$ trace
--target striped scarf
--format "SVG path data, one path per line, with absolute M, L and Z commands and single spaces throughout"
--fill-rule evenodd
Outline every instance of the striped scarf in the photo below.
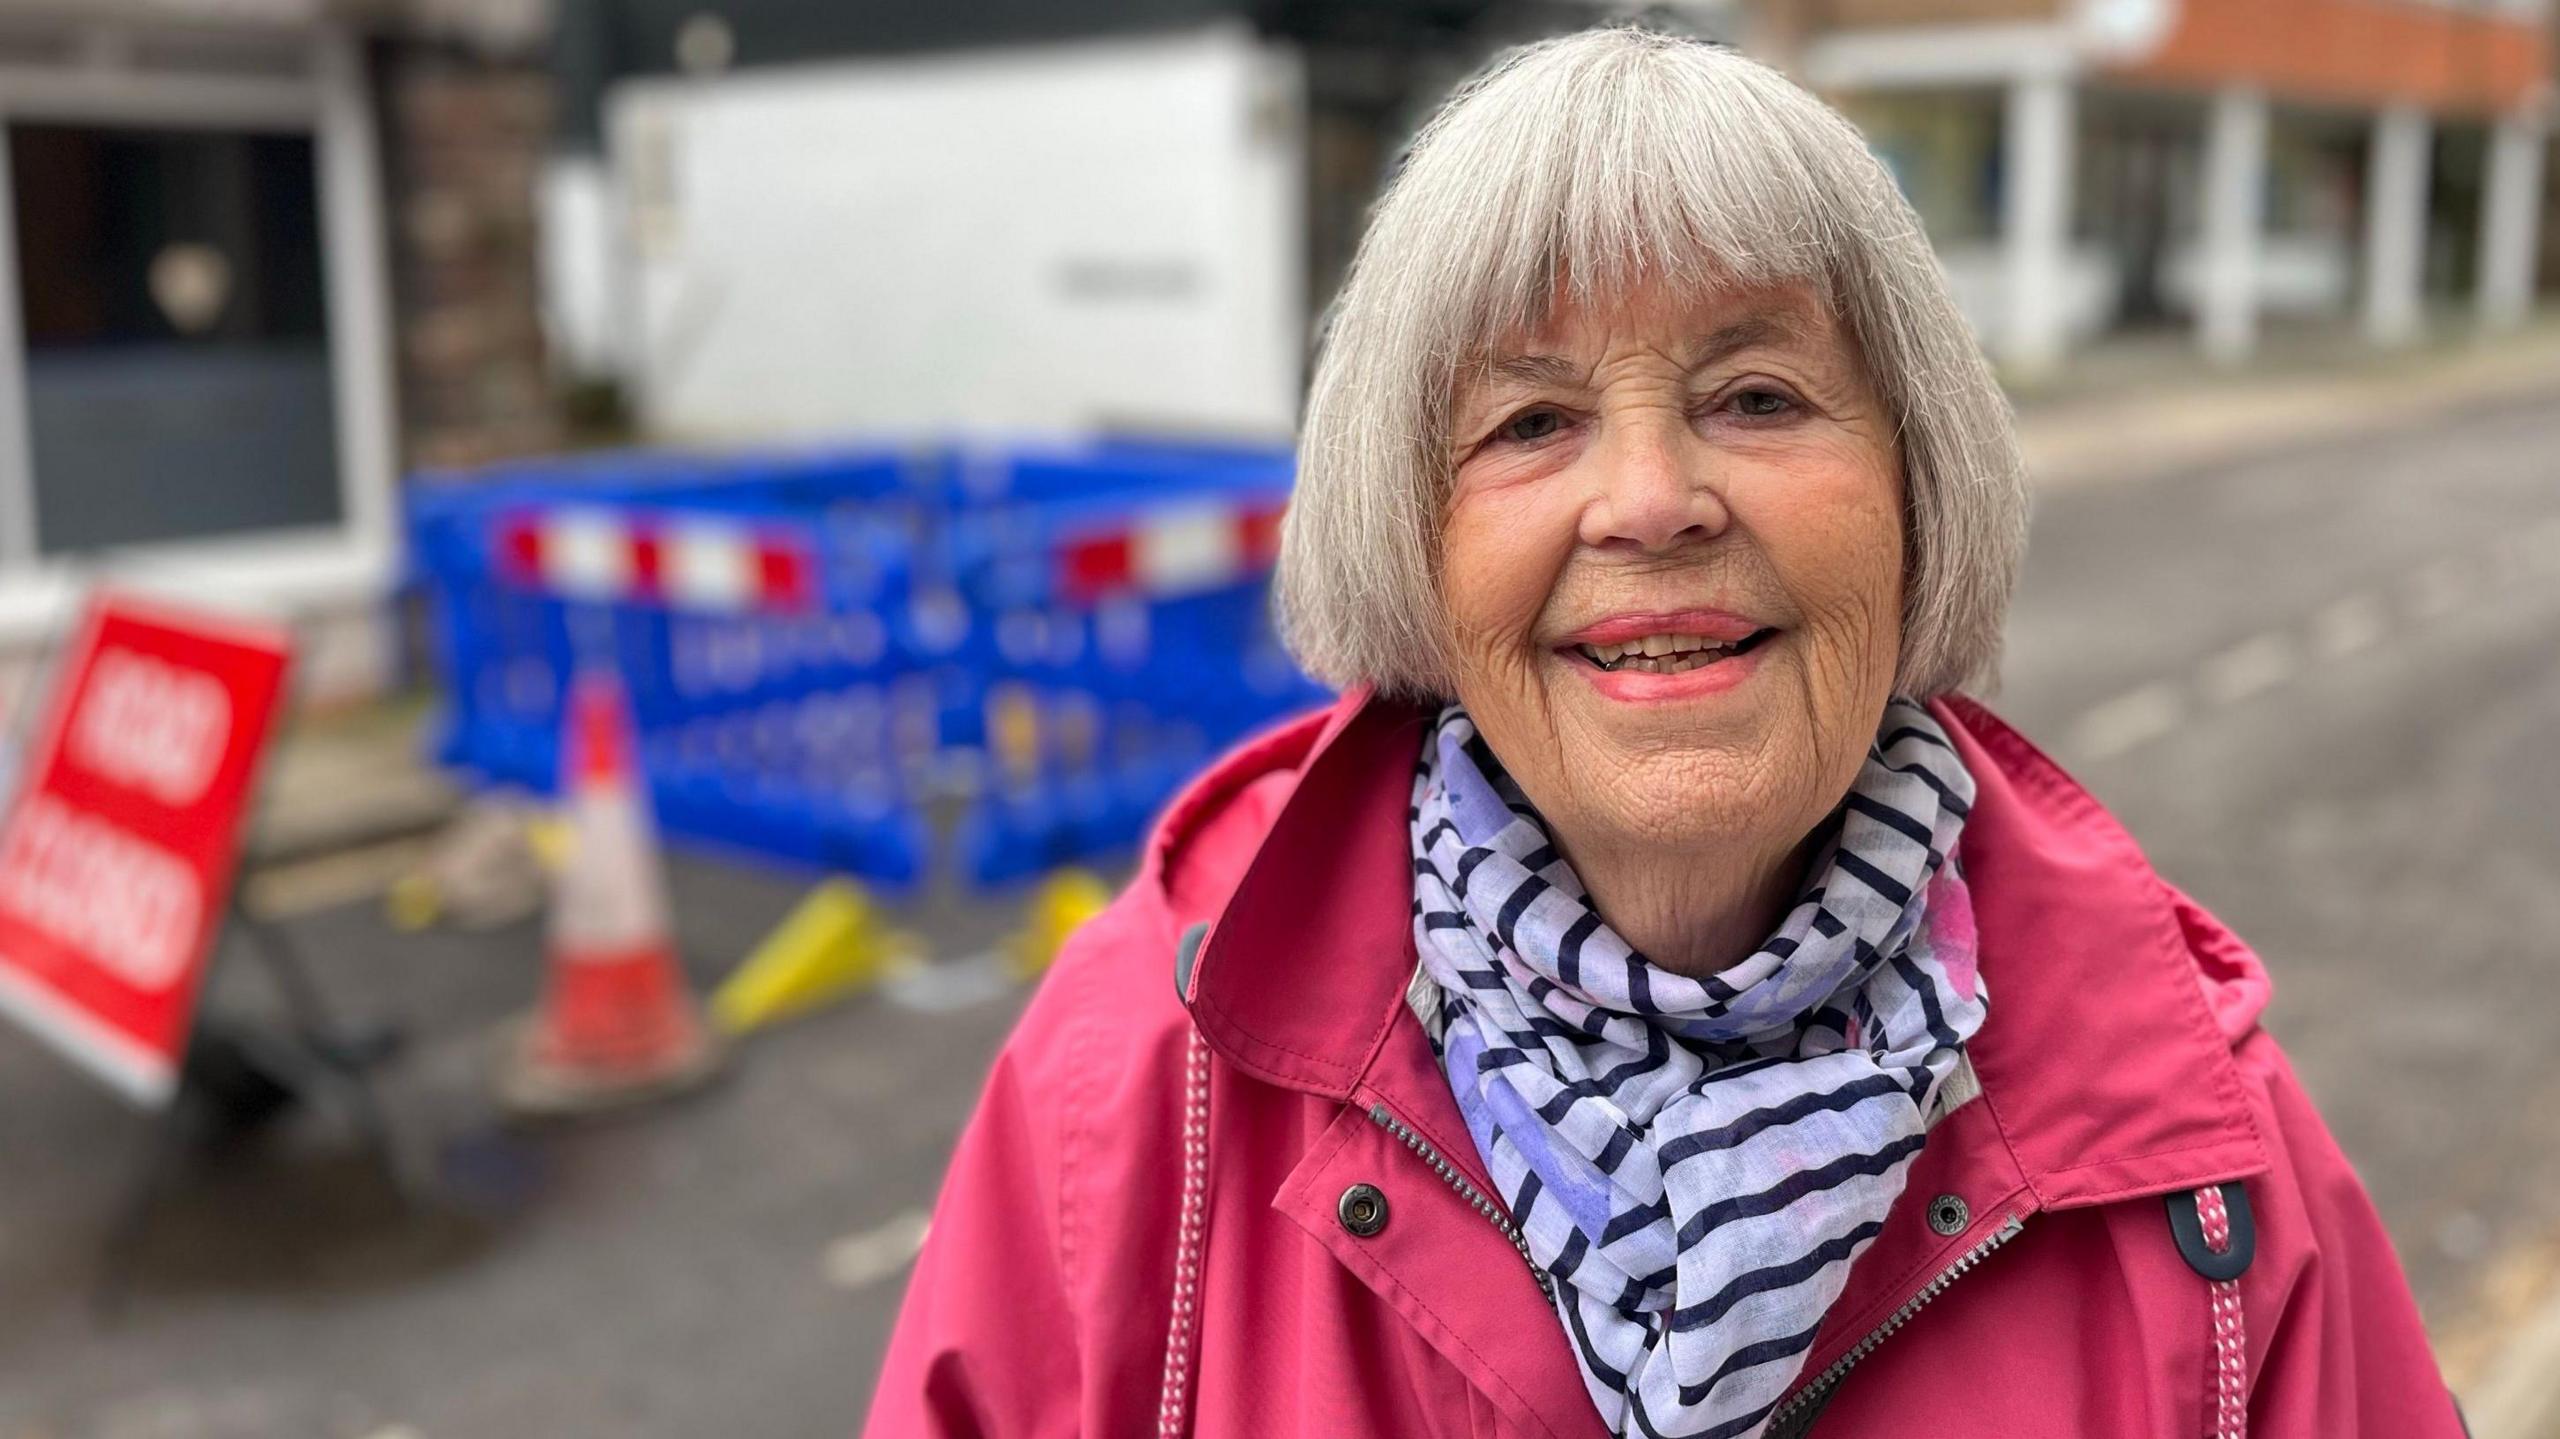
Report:
M 1758 950 L 1723 972 L 1694 980 L 1654 966 L 1608 928 L 1524 796 L 1456 705 L 1443 712 L 1423 750 L 1413 808 L 1417 946 L 1426 975 L 1414 991 L 1477 1147 L 1535 1261 L 1547 1271 L 1591 1397 L 1614 1434 L 1672 1439 L 1757 1436 L 1798 1375 L 1819 1324 L 1902 1188 L 1937 1102 L 1986 1012 L 1976 974 L 1970 900 L 1952 854 L 1974 787 L 1940 727 L 1918 704 L 1896 698 L 1790 913 Z

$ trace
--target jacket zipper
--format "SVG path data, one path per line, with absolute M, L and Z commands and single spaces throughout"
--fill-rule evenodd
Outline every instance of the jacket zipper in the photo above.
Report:
M 1367 1115 L 1432 1167 L 1437 1174 L 1510 1242 L 1551 1305 L 1555 1298 L 1552 1278 L 1533 1259 L 1521 1231 L 1509 1221 L 1502 1209 L 1418 1133 L 1395 1118 L 1383 1104 L 1372 1103 Z
M 1824 1402 L 1848 1372 L 1961 1277 L 1981 1263 L 1988 1255 L 2017 1236 L 2023 1229 L 2023 1217 L 2014 1214 L 1951 1263 L 1833 1363 L 1771 1412 L 1764 1439 L 1792 1439 L 1820 1412 Z
M 1790 1422 L 1809 1423 L 1825 1399 L 1850 1370 L 1991 1253 L 2017 1236 L 2023 1229 L 2023 1217 L 2013 1214 L 1940 1272 L 1844 1354 L 1770 1413 L 1765 1439 L 1781 1439 L 1802 1432 Z M 1396 1119 L 1383 1104 L 1372 1103 L 1367 1112 L 1370 1119 L 1388 1131 L 1433 1168 L 1437 1174 L 1510 1242 L 1551 1304 L 1556 1299 L 1552 1279 L 1532 1258 L 1521 1231 L 1509 1221 L 1500 1207 L 1413 1129 Z

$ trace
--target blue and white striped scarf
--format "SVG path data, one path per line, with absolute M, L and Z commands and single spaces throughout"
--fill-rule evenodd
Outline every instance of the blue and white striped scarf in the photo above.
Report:
M 1917 704 L 1896 698 L 1790 913 L 1758 950 L 1723 972 L 1696 980 L 1653 966 L 1607 926 L 1527 801 L 1458 706 L 1444 711 L 1424 747 L 1413 807 L 1417 946 L 1431 985 L 1415 991 L 1476 1144 L 1535 1261 L 1548 1272 L 1590 1395 L 1614 1433 L 1672 1439 L 1758 1435 L 1793 1383 L 1854 1259 L 1877 1235 L 1986 1005 L 1975 974 L 1971 905 L 1951 854 L 1975 790 L 1935 719 Z

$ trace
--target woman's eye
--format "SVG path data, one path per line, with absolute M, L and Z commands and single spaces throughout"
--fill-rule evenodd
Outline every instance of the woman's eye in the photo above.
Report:
M 1783 414 L 1793 408 L 1793 400 L 1782 392 L 1765 388 L 1754 388 L 1742 391 L 1735 395 L 1730 403 L 1738 413 L 1746 417 L 1763 418 Z
M 1507 441 L 1523 443 L 1534 442 L 1549 437 L 1561 427 L 1562 418 L 1555 410 L 1539 408 L 1524 411 L 1503 422 L 1496 431 L 1496 437 Z

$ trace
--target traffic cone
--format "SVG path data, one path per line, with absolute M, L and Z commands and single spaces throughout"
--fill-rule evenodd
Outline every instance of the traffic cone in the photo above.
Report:
M 861 885 L 840 877 L 822 881 L 714 992 L 711 1003 L 713 1021 L 724 1034 L 734 1037 L 872 987 L 900 966 L 914 963 L 920 947 L 914 936 L 889 927 Z
M 587 673 L 573 682 L 564 737 L 562 799 L 571 843 L 554 879 L 545 991 L 539 1010 L 509 1035 L 498 1085 L 501 1101 L 523 1113 L 577 1113 L 654 1096 L 696 1083 L 713 1072 L 719 1057 L 718 1043 L 702 1022 L 674 958 L 654 826 L 634 766 L 634 741 L 620 686 L 609 674 Z

